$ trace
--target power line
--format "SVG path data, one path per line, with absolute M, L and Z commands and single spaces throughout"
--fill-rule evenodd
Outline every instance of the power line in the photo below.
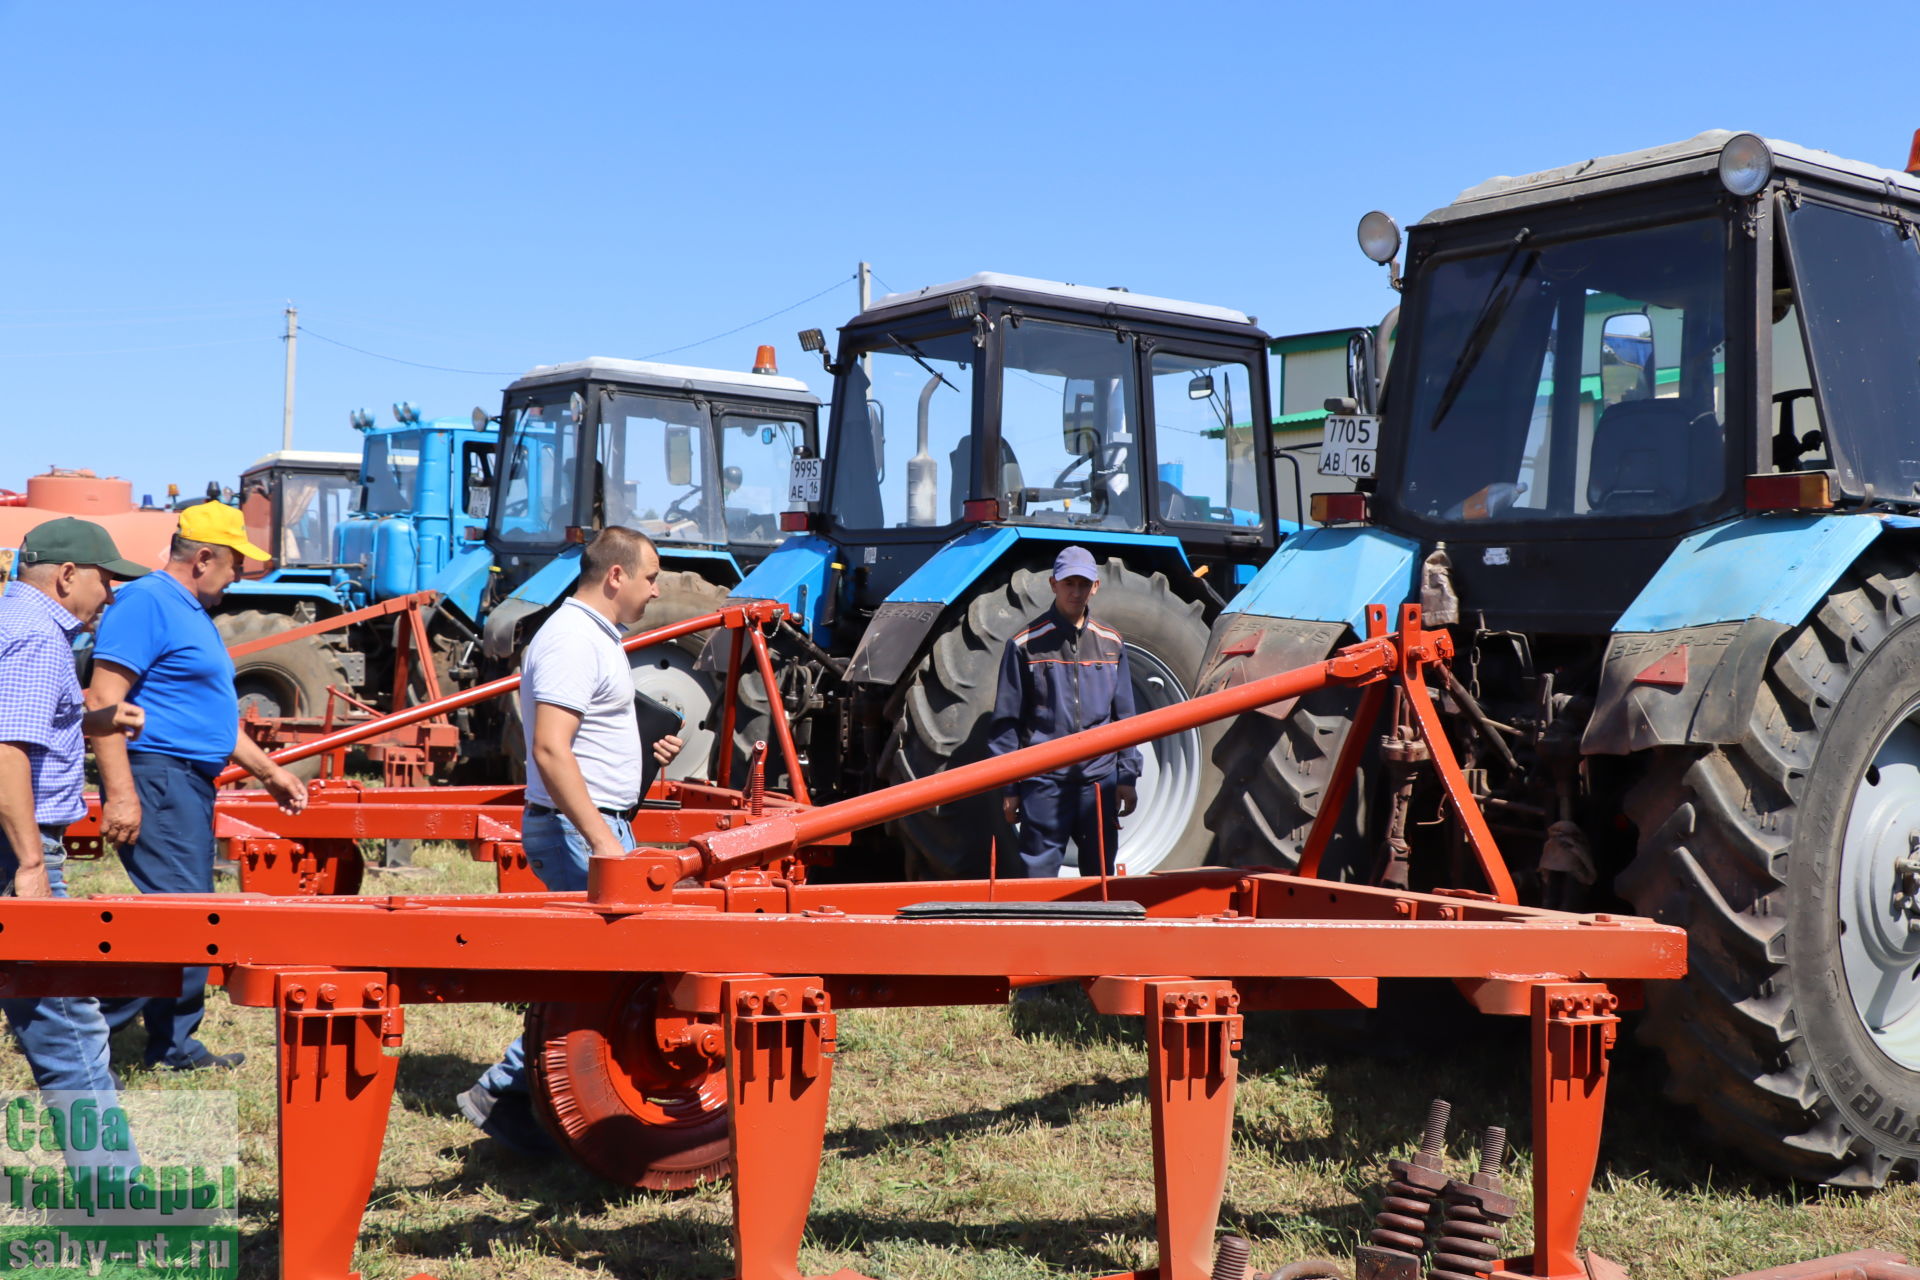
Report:
M 703 339 L 641 357 L 642 360 L 653 360 L 663 356 L 689 350 L 734 335 L 783 315 L 854 281 L 856 277 L 850 275 L 809 296 L 765 316 Z
M 369 357 L 429 370 L 459 374 L 481 376 L 517 376 L 523 370 L 480 370 L 455 368 L 414 361 L 370 351 L 321 335 L 304 324 L 298 326 L 298 332 L 336 346 Z

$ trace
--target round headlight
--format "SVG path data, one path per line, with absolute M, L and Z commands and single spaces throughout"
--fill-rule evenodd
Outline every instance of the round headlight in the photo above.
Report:
M 1718 166 L 1720 180 L 1729 192 L 1740 197 L 1752 196 L 1765 187 L 1770 179 L 1773 165 L 1773 158 L 1770 150 L 1762 139 L 1752 133 L 1741 133 L 1728 140 L 1720 152 Z
M 485 409 L 480 407 L 474 407 L 471 416 L 472 427 L 477 431 L 486 431 L 490 424 L 491 420 Z
M 1391 215 L 1376 210 L 1363 216 L 1358 227 L 1358 242 L 1366 256 L 1376 263 L 1385 264 L 1391 262 L 1398 253 L 1401 243 L 1401 233 Z

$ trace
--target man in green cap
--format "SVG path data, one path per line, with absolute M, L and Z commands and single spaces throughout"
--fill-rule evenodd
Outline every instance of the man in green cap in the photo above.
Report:
M 113 581 L 140 577 L 148 571 L 122 557 L 105 530 L 92 522 L 66 517 L 41 524 L 28 533 L 18 552 L 14 579 L 0 599 L 0 667 L 7 675 L 0 697 L 0 884 L 19 897 L 65 897 L 63 834 L 68 824 L 84 815 L 84 736 L 137 735 L 145 723 L 142 709 L 125 701 L 87 711 L 75 671 L 72 642 L 81 631 L 90 629 L 113 596 Z M 97 1000 L 89 997 L 10 998 L 0 1002 L 41 1089 L 111 1091 L 106 1026 Z

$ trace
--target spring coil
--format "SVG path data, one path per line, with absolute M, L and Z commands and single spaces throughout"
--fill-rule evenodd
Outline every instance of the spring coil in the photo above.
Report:
M 1479 1206 L 1463 1201 L 1449 1201 L 1446 1206 L 1440 1236 L 1435 1246 L 1433 1265 L 1429 1272 L 1429 1280 L 1484 1280 L 1500 1257 L 1499 1241 L 1503 1233 L 1503 1224 L 1487 1215 Z
M 1250 1244 L 1245 1238 L 1234 1235 L 1228 1235 L 1220 1239 L 1217 1246 L 1216 1257 L 1211 1273 L 1211 1280 L 1243 1280 L 1247 1274 L 1250 1257 Z
M 1381 1210 L 1374 1215 L 1375 1227 L 1369 1234 L 1370 1243 L 1419 1256 L 1426 1248 L 1426 1239 L 1433 1202 L 1422 1190 L 1400 1179 L 1389 1181 Z

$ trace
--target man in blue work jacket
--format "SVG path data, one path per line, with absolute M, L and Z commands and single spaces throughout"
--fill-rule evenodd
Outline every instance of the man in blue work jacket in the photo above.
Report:
M 1099 588 L 1100 572 L 1091 554 L 1084 547 L 1068 546 L 1056 557 L 1050 582 L 1056 603 L 1007 642 L 990 726 L 989 755 L 998 755 L 1132 716 L 1136 708 L 1122 636 L 1090 615 L 1089 604 Z M 1139 749 L 1131 747 L 1012 784 L 1002 799 L 1007 822 L 1019 824 L 1019 850 L 1027 877 L 1058 876 L 1069 839 L 1074 842 L 1081 874 L 1099 874 L 1102 850 L 1108 872 L 1113 869 L 1120 817 L 1134 811 L 1141 760 Z

